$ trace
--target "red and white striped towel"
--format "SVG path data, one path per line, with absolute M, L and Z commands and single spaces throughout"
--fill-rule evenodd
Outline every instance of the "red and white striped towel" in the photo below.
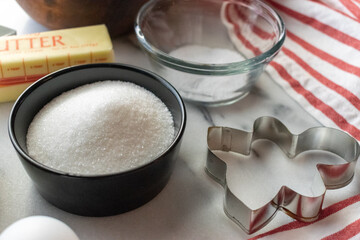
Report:
M 314 239 L 329 240 L 345 240 L 352 239 L 350 240 L 360 239 L 360 221 L 359 217 L 360 201 L 360 194 L 334 204 L 324 209 L 323 210 L 318 220 L 314 222 L 308 223 L 296 221 L 289 223 L 249 239 L 250 240 L 285 240 L 302 239 L 310 240 Z
M 341 129 L 347 132 L 360 141 L 360 6 L 360 0 L 267 0 L 268 3 L 274 7 L 284 20 L 287 31 L 287 36 L 281 51 L 269 65 L 267 71 L 277 83 L 281 85 L 288 94 L 301 104 L 300 105 L 324 125 Z M 250 31 L 256 34 L 249 34 L 249 28 L 241 28 L 241 23 L 252 17 L 246 10 L 240 10 L 233 4 L 224 5 L 223 12 L 224 23 L 228 26 L 230 36 L 238 49 L 244 54 L 249 57 L 261 54 L 273 40 L 274 36 L 268 33 L 261 23 L 252 27 Z
M 287 30 L 287 38 L 281 51 L 270 64 L 267 69 L 268 72 L 277 83 L 306 110 L 324 125 L 341 129 L 347 132 L 360 141 L 360 0 L 354 0 L 268 0 L 267 2 L 274 7 L 284 20 Z M 354 196 L 334 204 L 324 209 L 319 219 L 312 223 L 303 223 L 295 221 L 250 239 L 275 239 L 279 240 L 284 239 L 360 239 L 360 194 Z
M 304 108 L 324 125 L 341 129 L 347 132 L 360 141 L 360 10 L 360 1 L 350 0 L 304 0 L 300 1 L 292 0 L 268 0 L 267 2 L 274 7 L 284 20 L 287 30 L 287 38 L 282 50 L 267 69 L 273 79 L 283 87 L 288 94 L 301 104 Z
M 284 21 L 287 29 L 287 37 L 281 51 L 270 63 L 266 70 L 279 85 L 306 110 L 325 126 L 337 128 L 346 131 L 360 142 L 360 0 L 266 0 L 280 15 Z M 360 239 L 360 189 L 358 185 L 355 190 L 344 192 L 338 202 L 324 209 L 319 219 L 313 223 L 292 222 L 265 233 L 252 238 L 250 240 L 275 239 Z M 260 26 L 253 26 L 252 30 L 256 35 L 246 34 L 247 30 L 240 29 L 240 22 L 244 20 L 244 12 L 238 12 L 235 7 L 224 8 L 224 16 L 228 25 L 230 36 L 241 50 L 250 55 L 256 55 L 262 52 L 259 42 L 268 40 L 272 37 Z

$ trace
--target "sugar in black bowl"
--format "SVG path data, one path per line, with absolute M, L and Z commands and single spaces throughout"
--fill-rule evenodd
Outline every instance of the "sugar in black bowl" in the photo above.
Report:
M 25 169 L 39 192 L 47 201 L 64 210 L 76 214 L 88 216 L 107 216 L 129 211 L 142 205 L 154 198 L 164 187 L 168 181 L 174 168 L 186 122 L 186 113 L 184 104 L 178 92 L 165 80 L 153 73 L 133 66 L 118 64 L 91 64 L 66 68 L 47 75 L 30 86 L 16 101 L 10 114 L 9 123 L 9 136 Z M 164 134 L 172 135 L 170 139 L 160 140 Z M 142 94 L 146 95 L 142 101 Z M 123 164 L 117 164 L 123 160 Z M 99 93 L 98 88 L 102 89 Z

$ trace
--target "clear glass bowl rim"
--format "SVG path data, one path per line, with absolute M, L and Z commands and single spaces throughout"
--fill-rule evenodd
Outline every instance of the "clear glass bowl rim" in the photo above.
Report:
M 155 60 L 171 68 L 182 71 L 191 73 L 209 75 L 229 75 L 249 72 L 262 67 L 273 59 L 273 58 L 280 50 L 285 40 L 286 32 L 285 24 L 279 14 L 270 6 L 260 0 L 252 0 L 251 3 L 254 2 L 259 6 L 265 9 L 277 20 L 276 24 L 279 30 L 279 35 L 276 44 L 263 53 L 254 57 L 239 62 L 235 62 L 224 64 L 204 64 L 186 61 L 171 56 L 150 44 L 146 39 L 141 29 L 141 22 L 144 17 L 143 15 L 153 6 L 157 3 L 164 0 L 151 0 L 142 6 L 137 15 L 135 23 L 135 30 L 136 36 L 143 49 Z M 239 4 L 240 2 L 233 0 L 226 0 L 225 2 Z M 211 2 L 215 0 L 207 0 Z

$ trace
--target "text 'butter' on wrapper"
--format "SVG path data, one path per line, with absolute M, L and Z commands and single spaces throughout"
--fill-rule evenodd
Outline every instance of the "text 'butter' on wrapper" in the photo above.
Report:
M 49 73 L 65 67 L 76 65 L 93 63 L 114 62 L 114 56 L 112 44 L 108 31 L 105 25 L 97 25 L 92 26 L 51 31 L 18 36 L 0 37 L 0 102 L 14 101 L 30 84 Z

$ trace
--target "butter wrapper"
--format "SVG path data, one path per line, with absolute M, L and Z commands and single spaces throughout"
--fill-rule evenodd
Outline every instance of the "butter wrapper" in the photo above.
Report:
M 105 25 L 97 25 L 93 26 L 51 31 L 18 36 L 0 37 L 0 102 L 13 101 L 32 83 L 47 74 L 65 67 L 83 64 L 109 62 L 114 62 L 114 54 L 111 40 Z

